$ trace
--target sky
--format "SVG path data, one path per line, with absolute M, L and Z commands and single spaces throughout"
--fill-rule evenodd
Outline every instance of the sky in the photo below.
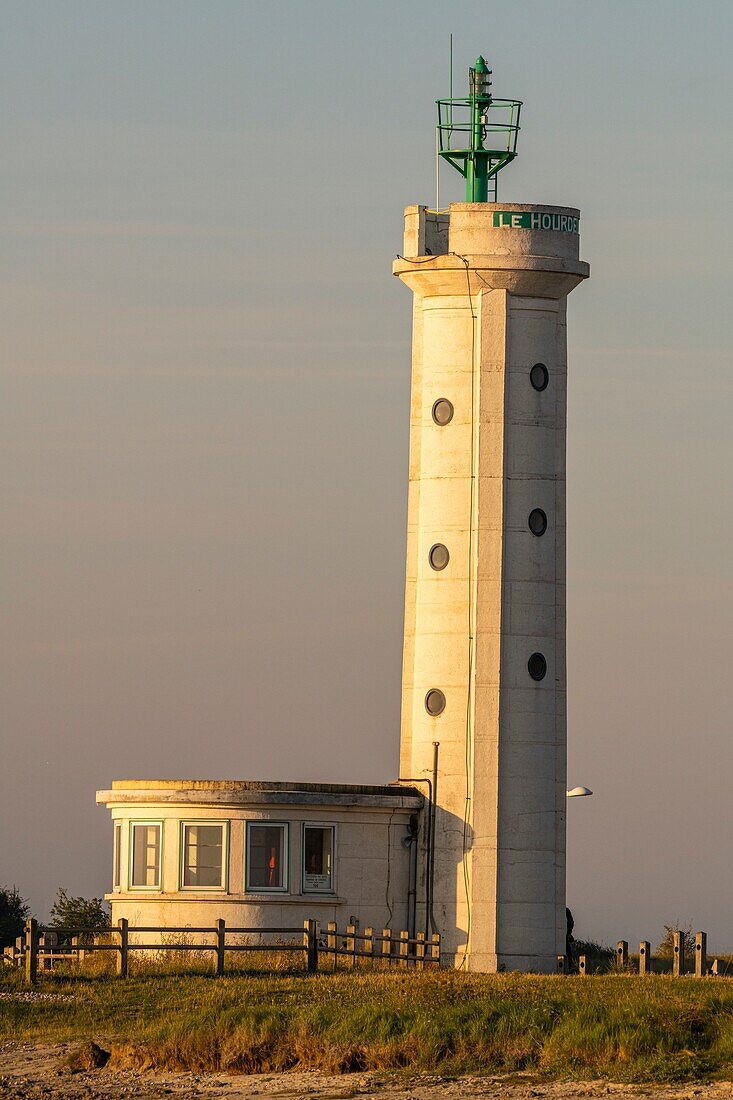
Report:
M 401 245 L 403 206 L 434 201 L 434 99 L 448 93 L 448 37 L 454 34 L 456 83 L 480 51 L 494 68 L 494 94 L 524 100 L 518 160 L 501 174 L 500 198 L 582 208 L 581 250 L 593 273 L 569 300 L 568 566 L 569 781 L 593 787 L 593 798 L 570 801 L 568 897 L 582 939 L 660 939 L 664 923 L 688 922 L 709 932 L 711 950 L 733 950 L 731 849 L 733 744 L 728 662 L 733 614 L 732 399 L 733 6 L 726 0 L 517 0 L 513 5 L 366 0 L 55 2 L 3 0 L 1 41 L 0 366 L 1 622 L 0 883 L 15 884 L 44 918 L 59 886 L 90 897 L 110 889 L 112 837 L 108 814 L 93 798 L 115 778 L 254 778 L 384 783 L 397 774 L 410 372 L 411 296 L 389 273 Z M 440 202 L 461 198 L 460 178 L 443 170 Z

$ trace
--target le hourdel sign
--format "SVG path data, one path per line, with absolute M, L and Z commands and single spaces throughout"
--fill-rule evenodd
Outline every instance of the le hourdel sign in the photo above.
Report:
M 554 212 L 530 211 L 519 212 L 513 211 L 493 211 L 493 228 L 503 228 L 545 230 L 574 233 L 579 233 L 579 218 Z

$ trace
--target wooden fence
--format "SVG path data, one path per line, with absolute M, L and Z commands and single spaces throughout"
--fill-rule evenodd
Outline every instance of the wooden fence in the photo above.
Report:
M 320 936 L 319 953 L 331 955 L 333 959 L 333 969 L 337 968 L 339 958 L 345 958 L 347 966 L 354 967 L 360 959 L 374 960 L 378 959 L 404 967 L 412 965 L 422 970 L 426 965 L 440 965 L 440 934 L 434 934 L 429 942 L 423 933 L 417 933 L 413 939 L 406 930 L 394 934 L 390 928 L 384 928 L 379 935 L 370 927 L 359 933 L 355 925 L 347 925 L 345 933 L 339 933 L 335 922 L 328 922 L 325 938 Z
M 352 923 L 341 932 L 335 922 L 329 922 L 324 930 L 316 920 L 305 920 L 302 927 L 262 928 L 227 926 L 222 918 L 214 927 L 131 926 L 124 917 L 113 926 L 95 929 L 83 928 L 61 929 L 40 926 L 35 920 L 27 920 L 24 935 L 16 940 L 15 946 L 4 948 L 2 960 L 6 965 L 22 968 L 29 983 L 37 981 L 39 970 L 51 969 L 57 962 L 71 959 L 81 962 L 89 952 L 114 952 L 117 975 L 128 976 L 130 953 L 138 951 L 211 953 L 214 973 L 218 976 L 225 974 L 225 955 L 232 952 L 287 952 L 302 955 L 307 972 L 316 972 L 323 957 L 328 956 L 334 971 L 341 965 L 351 969 L 364 962 L 404 968 L 423 969 L 441 964 L 441 938 L 437 933 L 428 941 L 423 932 L 411 937 L 407 931 L 395 932 L 386 927 L 379 933 L 368 927 L 362 932 Z M 675 931 L 672 944 L 671 976 L 722 976 L 718 958 L 708 962 L 706 932 L 697 932 L 692 945 L 692 960 L 688 958 L 686 939 L 684 931 Z M 650 941 L 639 943 L 638 963 L 630 962 L 628 941 L 618 941 L 611 966 L 616 972 L 649 975 L 662 969 L 652 956 Z M 583 977 L 593 974 L 590 957 L 581 953 L 575 960 L 563 955 L 557 955 L 557 969 L 562 975 L 577 971 Z M 139 942 L 138 937 L 153 934 L 160 935 L 175 934 L 210 937 L 208 942 Z M 262 942 L 262 936 L 290 937 L 286 942 Z M 241 942 L 241 937 L 258 937 L 260 942 Z
M 24 936 L 18 938 L 14 946 L 4 948 L 3 961 L 6 965 L 23 968 L 27 983 L 37 982 L 39 970 L 50 968 L 57 962 L 70 959 L 81 962 L 89 952 L 115 952 L 116 972 L 121 977 L 128 977 L 130 953 L 136 951 L 159 952 L 180 951 L 211 953 L 214 973 L 218 976 L 225 974 L 225 954 L 232 952 L 279 952 L 302 953 L 307 972 L 317 972 L 321 955 L 331 955 L 336 970 L 339 958 L 346 958 L 346 966 L 355 967 L 360 960 L 377 961 L 392 966 L 422 969 L 428 966 L 439 966 L 441 957 L 440 936 L 435 934 L 429 942 L 421 932 L 412 939 L 406 931 L 395 932 L 387 928 L 377 935 L 370 927 L 359 933 L 355 925 L 348 925 L 343 933 L 332 921 L 324 932 L 315 920 L 305 920 L 302 927 L 258 928 L 227 926 L 222 918 L 212 927 L 131 926 L 124 917 L 113 926 L 102 928 L 52 928 L 40 926 L 34 919 L 26 921 Z M 211 937 L 210 942 L 139 942 L 135 936 L 178 934 Z M 291 936 L 289 942 L 241 942 L 241 936 Z M 240 937 L 239 942 L 226 941 L 231 935 Z

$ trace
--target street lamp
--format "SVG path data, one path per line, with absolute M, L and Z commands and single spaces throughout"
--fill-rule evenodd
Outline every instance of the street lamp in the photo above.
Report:
M 584 797 L 592 795 L 593 791 L 584 786 L 575 786 L 573 789 L 566 791 L 566 797 L 570 798 L 577 797 Z

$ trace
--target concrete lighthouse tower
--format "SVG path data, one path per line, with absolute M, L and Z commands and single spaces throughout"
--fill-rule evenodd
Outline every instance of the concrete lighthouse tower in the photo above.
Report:
M 409 498 L 401 748 L 401 776 L 434 778 L 433 854 L 428 866 L 429 923 L 442 934 L 446 957 L 465 969 L 552 971 L 565 944 L 566 673 L 565 623 L 566 297 L 590 272 L 580 258 L 578 209 L 496 202 L 496 176 L 516 155 L 520 103 L 492 97 L 490 72 L 481 57 L 470 71 L 468 97 L 438 101 L 439 155 L 466 177 L 466 201 L 437 212 L 417 205 L 406 208 L 404 247 L 393 271 L 414 294 Z

